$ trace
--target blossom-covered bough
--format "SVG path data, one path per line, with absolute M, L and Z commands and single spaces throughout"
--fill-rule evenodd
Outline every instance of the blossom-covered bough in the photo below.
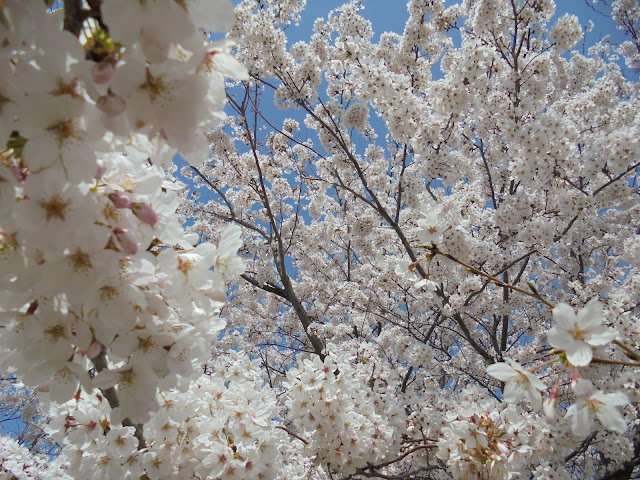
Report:
M 304 15 L 304 0 L 244 0 L 233 10 L 228 0 L 66 0 L 62 9 L 47 12 L 43 0 L 0 0 L 0 136 L 4 146 L 0 168 L 0 363 L 50 405 L 49 439 L 62 447 L 54 461 L 2 436 L 0 472 L 12 478 L 257 479 L 633 478 L 640 461 L 639 369 L 640 365 L 640 224 L 638 174 L 640 163 L 640 93 L 637 75 L 639 7 L 636 0 L 617 0 L 600 5 L 629 37 L 621 46 L 603 40 L 582 53 L 573 50 L 584 35 L 580 20 L 569 14 L 556 16 L 552 0 L 467 0 L 447 8 L 443 0 L 409 0 L 405 31 L 376 36 L 359 1 L 350 2 L 316 21 L 309 41 L 287 44 L 287 29 Z M 188 188 L 173 176 L 176 152 L 191 164 L 180 172 L 191 179 Z M 211 43 L 206 33 L 229 30 L 229 39 Z M 277 115 L 266 105 L 273 101 L 287 114 Z M 225 94 L 224 77 L 237 81 Z M 226 94 L 231 116 L 222 114 Z
M 246 71 L 229 53 L 228 41 L 209 43 L 204 31 L 226 31 L 234 22 L 231 2 L 93 2 L 67 1 L 62 9 L 49 12 L 43 0 L 0 2 L 1 71 L 0 90 L 2 153 L 0 168 L 0 330 L 1 368 L 12 371 L 55 409 L 52 436 L 63 448 L 55 464 L 37 473 L 44 457 L 18 458 L 26 449 L 2 440 L 2 475 L 36 478 L 67 476 L 78 478 L 166 478 L 160 464 L 169 441 L 145 430 L 162 415 L 171 396 L 183 391 L 182 402 L 187 402 L 210 355 L 210 347 L 225 324 L 219 313 L 226 297 L 227 282 L 244 271 L 244 262 L 236 255 L 243 242 L 241 228 L 233 224 L 219 230 L 213 243 L 202 242 L 196 234 L 185 232 L 177 215 L 180 185 L 166 176 L 178 151 L 191 161 L 208 158 L 207 132 L 223 118 L 224 77 L 247 78 Z M 211 416 L 212 412 L 195 406 L 194 415 Z M 200 467 L 199 476 L 209 477 L 208 467 Z

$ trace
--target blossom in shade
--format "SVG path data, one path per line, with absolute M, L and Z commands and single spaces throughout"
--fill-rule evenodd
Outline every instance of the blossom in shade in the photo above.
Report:
M 591 381 L 584 379 L 580 379 L 572 383 L 572 387 L 577 397 L 576 402 L 568 408 L 566 416 L 571 422 L 571 427 L 574 434 L 582 436 L 588 435 L 596 428 L 595 419 L 606 429 L 615 432 L 621 433 L 625 431 L 627 426 L 622 414 L 616 407 L 625 405 L 629 403 L 627 396 L 622 392 L 605 393 L 595 388 Z
M 527 397 L 535 409 L 539 409 L 542 404 L 540 390 L 544 390 L 546 386 L 542 381 L 523 367 L 518 363 L 510 359 L 505 359 L 505 362 L 496 363 L 487 367 L 486 372 L 493 377 L 499 380 L 506 382 L 503 391 L 503 398 L 508 403 L 516 403 L 524 397 Z

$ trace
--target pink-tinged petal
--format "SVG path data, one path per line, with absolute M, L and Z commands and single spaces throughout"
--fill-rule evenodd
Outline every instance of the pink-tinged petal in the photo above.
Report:
M 136 255 L 138 247 L 136 240 L 132 233 L 129 229 L 124 229 L 117 226 L 113 231 L 121 246 L 123 250 L 127 253 L 131 255 Z
M 97 84 L 101 84 L 105 83 L 109 81 L 113 75 L 115 71 L 115 67 L 112 61 L 102 61 L 104 62 L 94 64 L 91 70 L 91 74 L 93 81 Z
M 119 115 L 126 110 L 126 104 L 124 100 L 120 96 L 113 93 L 110 91 L 105 95 L 100 97 L 96 102 L 96 106 L 100 111 L 104 112 L 107 116 L 111 117 Z
M 132 203 L 129 197 L 126 193 L 120 191 L 116 191 L 109 194 L 108 195 L 109 200 L 111 200 L 117 208 L 131 208 Z
M 100 354 L 102 347 L 102 346 L 97 340 L 93 340 L 89 346 L 86 351 L 86 354 L 88 358 L 92 359 L 96 357 Z
M 578 340 L 573 342 L 565 348 L 566 355 L 569 362 L 573 365 L 577 367 L 586 366 L 592 361 L 593 355 L 591 347 L 586 343 L 582 341 Z
M 486 373 L 495 378 L 501 381 L 507 382 L 515 378 L 517 378 L 518 374 L 513 368 L 505 363 L 500 362 L 491 365 L 486 368 Z
M 553 318 L 558 326 L 563 329 L 572 329 L 574 325 L 576 320 L 576 316 L 573 308 L 567 304 L 563 303 L 559 303 L 552 311 Z
M 154 211 L 150 205 L 143 203 L 134 203 L 131 205 L 131 209 L 134 214 L 141 222 L 154 226 L 158 221 L 158 214 Z
M 104 174 L 105 173 L 107 168 L 103 160 L 99 159 L 98 159 L 96 163 L 97 170 L 96 173 L 95 178 L 99 180 L 100 179 L 101 179 Z

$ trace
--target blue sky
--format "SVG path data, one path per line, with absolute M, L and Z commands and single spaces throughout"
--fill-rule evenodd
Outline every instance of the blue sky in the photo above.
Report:
M 382 32 L 389 31 L 402 33 L 408 14 L 405 0 L 363 0 L 364 8 L 363 16 L 372 21 L 376 42 Z M 584 26 L 588 21 L 594 22 L 594 30 L 586 36 L 587 45 L 594 43 L 605 35 L 611 35 L 614 42 L 621 42 L 624 38 L 621 32 L 617 31 L 611 19 L 602 16 L 589 7 L 584 0 L 556 0 L 556 18 L 566 13 L 575 14 Z M 287 32 L 291 43 L 302 40 L 308 40 L 312 31 L 313 24 L 316 18 L 322 17 L 326 18 L 330 11 L 344 4 L 346 0 L 307 0 L 307 5 L 302 15 L 302 20 L 299 26 L 292 28 Z M 458 2 L 451 0 L 446 0 L 446 5 L 453 5 Z

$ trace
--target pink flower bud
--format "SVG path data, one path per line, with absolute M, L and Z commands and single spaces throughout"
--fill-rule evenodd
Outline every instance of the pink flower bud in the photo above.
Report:
M 91 70 L 92 80 L 97 84 L 101 84 L 105 83 L 110 80 L 115 70 L 115 66 L 114 66 L 112 61 L 107 60 L 100 63 L 94 64 Z
M 138 247 L 137 243 L 133 235 L 130 230 L 117 227 L 113 231 L 121 246 L 125 252 L 131 255 L 136 255 Z
M 20 168 L 15 166 L 10 166 L 9 168 L 15 179 L 20 182 L 24 181 L 27 177 L 27 175 L 26 170 Z
M 117 208 L 132 208 L 132 203 L 128 195 L 121 191 L 117 191 L 112 193 L 108 194 L 108 198 L 112 201 Z
M 95 177 L 96 179 L 100 180 L 106 171 L 106 166 L 102 160 L 98 158 L 97 163 L 97 171 Z
M 97 340 L 93 339 L 91 343 L 86 351 L 86 354 L 88 358 L 92 359 L 96 357 L 100 354 L 102 346 Z
M 153 226 L 157 223 L 158 219 L 157 215 L 150 206 L 144 203 L 132 203 L 131 209 L 135 216 L 142 222 Z
M 50 381 L 47 381 L 37 386 L 36 389 L 39 392 L 49 392 L 50 390 Z
M 126 108 L 126 104 L 124 100 L 119 96 L 113 93 L 109 90 L 107 95 L 102 96 L 97 100 L 96 104 L 97 108 L 103 112 L 109 117 L 116 116 L 124 112 Z

